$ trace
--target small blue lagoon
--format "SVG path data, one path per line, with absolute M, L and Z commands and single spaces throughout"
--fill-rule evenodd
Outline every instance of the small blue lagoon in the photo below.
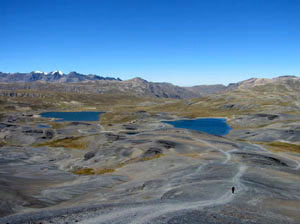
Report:
M 183 128 L 195 130 L 208 133 L 209 134 L 217 135 L 219 136 L 223 136 L 228 134 L 232 128 L 232 127 L 227 124 L 226 119 L 220 118 L 199 118 L 201 119 L 184 120 L 168 121 L 164 121 L 162 122 L 170 124 L 177 128 Z
M 84 111 L 80 112 L 46 112 L 41 114 L 42 117 L 49 118 L 56 118 L 59 120 L 55 120 L 60 122 L 69 121 L 98 121 L 100 118 L 100 114 L 105 112 L 97 112 Z

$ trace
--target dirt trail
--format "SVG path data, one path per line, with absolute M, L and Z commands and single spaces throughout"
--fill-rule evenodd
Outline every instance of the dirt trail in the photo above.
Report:
M 248 167 L 244 165 L 239 165 L 237 173 L 229 180 L 236 189 L 236 193 L 232 195 L 231 188 L 222 194 L 222 196 L 216 199 L 187 202 L 175 203 L 173 202 L 149 205 L 141 207 L 136 207 L 126 208 L 114 210 L 107 214 L 100 215 L 96 217 L 82 221 L 81 224 L 87 224 L 110 223 L 125 223 L 138 224 L 151 223 L 151 221 L 161 216 L 183 210 L 190 209 L 200 209 L 204 207 L 210 206 L 214 206 L 228 203 L 232 201 L 236 196 L 247 190 L 246 186 L 243 185 L 240 180 Z M 213 146 L 209 143 L 205 141 L 199 140 L 201 142 L 206 144 L 210 146 L 221 153 L 225 155 L 225 159 L 221 164 L 227 164 L 231 160 L 231 156 L 230 152 L 236 151 L 236 149 L 227 152 L 221 149 L 217 148 Z M 200 172 L 203 165 L 200 165 L 196 170 L 196 172 Z

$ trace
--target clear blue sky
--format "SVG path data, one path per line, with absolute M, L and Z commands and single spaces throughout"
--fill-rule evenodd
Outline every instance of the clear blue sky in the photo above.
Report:
M 61 70 L 67 73 L 74 70 L 83 73 L 89 73 L 112 76 L 117 76 L 123 79 L 127 79 L 139 76 L 151 81 L 165 81 L 184 86 L 199 84 L 229 83 L 243 80 L 252 77 L 272 77 L 282 75 L 300 75 L 300 0 L 208 0 L 204 1 L 198 0 L 58 0 L 0 0 L 0 71 L 9 72 L 27 72 L 35 70 L 47 71 Z

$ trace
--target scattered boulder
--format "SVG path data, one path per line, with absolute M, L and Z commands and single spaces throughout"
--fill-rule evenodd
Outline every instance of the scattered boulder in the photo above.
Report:
M 226 109 L 233 109 L 235 105 L 233 104 L 228 104 L 223 106 L 225 110 Z
M 43 139 L 52 139 L 55 135 L 54 131 L 52 130 L 45 130 Z
M 157 143 L 161 145 L 165 148 L 167 149 L 174 148 L 176 145 L 176 143 L 171 141 L 165 140 L 158 140 Z
M 272 120 L 280 118 L 279 117 L 279 115 L 267 114 L 256 114 L 257 117 L 267 118 L 268 120 Z
M 162 154 L 163 150 L 159 148 L 155 147 L 153 147 L 149 148 L 143 155 L 143 158 L 146 158 L 156 156 Z
M 131 124 L 129 125 L 123 125 L 126 130 L 136 130 L 137 129 L 137 125 L 133 125 Z
M 84 160 L 88 160 L 94 157 L 95 155 L 95 153 L 93 152 L 89 152 L 84 155 Z
M 285 132 L 289 134 L 294 135 L 295 133 L 295 131 L 293 130 L 286 130 Z
M 106 138 L 110 141 L 115 141 L 119 140 L 119 135 L 115 135 L 115 134 L 108 133 L 107 135 L 106 133 Z
M 252 107 L 253 107 L 253 105 L 249 105 L 233 104 L 226 104 L 222 106 L 221 109 L 230 110 L 246 110 Z
M 70 125 L 75 125 L 75 126 L 79 125 L 83 125 L 90 126 L 91 124 L 84 122 L 71 122 Z
M 110 133 L 107 133 L 106 136 L 107 140 L 110 141 L 115 141 L 122 140 L 126 137 L 118 135 Z
M 148 112 L 144 110 L 140 110 L 135 112 L 138 114 L 141 113 L 146 113 Z
M 129 142 L 135 145 L 148 143 L 153 142 L 151 140 L 141 139 L 135 139 L 133 140 L 129 140 Z
M 133 151 L 132 148 L 127 148 L 119 147 L 121 148 L 117 148 L 115 151 L 115 152 L 118 156 L 119 157 L 123 157 L 127 158 L 131 156 Z
M 181 191 L 178 189 L 173 189 L 168 191 L 162 195 L 161 200 L 172 199 L 176 198 L 176 195 Z
M 12 123 L 16 122 L 18 119 L 18 117 L 16 116 L 9 116 L 7 120 L 7 122 Z
M 26 128 L 23 132 L 23 133 L 31 135 L 38 134 L 43 134 L 43 130 L 38 129 L 34 129 L 28 128 L 29 129 Z

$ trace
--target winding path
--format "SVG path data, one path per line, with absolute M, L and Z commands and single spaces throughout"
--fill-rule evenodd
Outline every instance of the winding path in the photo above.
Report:
M 82 224 L 121 223 L 142 224 L 151 223 L 151 220 L 161 217 L 167 214 L 188 209 L 199 209 L 205 207 L 225 204 L 231 202 L 237 194 L 247 190 L 246 186 L 241 183 L 240 179 L 245 172 L 248 167 L 244 165 L 240 165 L 237 172 L 230 181 L 232 185 L 236 187 L 236 193 L 232 195 L 231 189 L 223 193 L 222 196 L 216 199 L 198 201 L 186 202 L 175 202 L 157 203 L 140 207 L 135 207 L 116 209 L 108 213 L 104 214 L 99 214 L 98 216 L 79 222 Z M 231 152 L 237 151 L 237 148 L 227 152 L 221 149 L 217 148 L 208 142 L 201 140 L 196 140 L 203 143 L 222 153 L 226 157 L 222 164 L 227 164 L 231 159 Z M 203 165 L 201 165 L 195 170 L 198 172 L 202 169 Z

